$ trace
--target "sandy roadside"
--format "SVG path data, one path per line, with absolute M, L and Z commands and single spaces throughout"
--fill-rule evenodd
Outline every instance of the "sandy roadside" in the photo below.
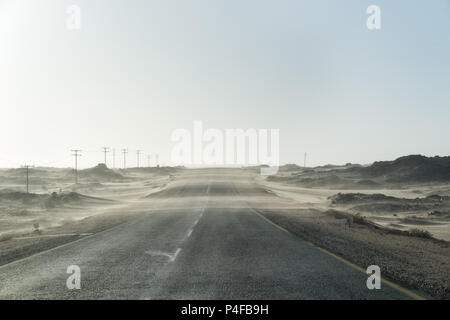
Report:
M 80 219 L 72 220 L 57 226 L 42 229 L 38 232 L 21 233 L 10 237 L 2 238 L 0 242 L 0 266 L 38 253 L 47 250 L 105 231 L 138 218 L 149 212 L 149 208 L 155 205 L 153 201 L 145 196 L 162 190 L 166 188 L 170 182 L 165 180 L 165 184 L 160 184 L 156 186 L 140 185 L 139 188 L 126 186 L 125 190 L 130 193 L 124 196 L 122 191 L 113 199 L 117 200 L 115 204 L 102 207 L 96 207 L 79 209 L 86 217 Z M 114 195 L 112 193 L 107 196 Z M 70 212 L 72 216 L 75 214 Z
M 346 225 L 346 221 L 313 209 L 296 209 L 282 210 L 257 210 L 263 215 L 276 224 L 284 228 L 293 234 L 312 243 L 317 246 L 328 250 L 365 269 L 371 265 L 378 265 L 383 275 L 409 288 L 422 290 L 439 299 L 450 299 L 450 243 L 441 240 L 429 239 L 393 234 L 386 230 L 376 228 L 366 225 L 355 224 L 350 228 Z
M 335 188 L 331 185 L 319 187 L 305 187 L 300 184 L 269 181 L 261 176 L 255 175 L 255 182 L 263 186 L 283 199 L 295 201 L 297 208 L 326 210 L 334 209 L 354 215 L 359 215 L 385 228 L 396 230 L 407 231 L 415 229 L 430 233 L 435 238 L 450 242 L 450 202 L 446 198 L 450 199 L 449 184 L 445 183 L 429 184 L 431 183 L 397 185 L 396 188 L 390 187 L 365 189 Z M 368 195 L 365 200 L 357 200 L 358 195 Z M 344 195 L 340 198 L 336 196 L 340 194 Z M 383 199 L 380 195 L 387 196 Z M 351 199 L 342 201 L 339 199 Z M 353 194 L 354 198 L 349 197 Z
M 36 253 L 50 249 L 109 229 L 137 218 L 149 210 L 145 208 L 144 203 L 120 206 L 102 214 L 91 216 L 81 220 L 64 224 L 61 226 L 47 229 L 39 233 L 32 233 L 26 234 L 6 240 L 0 242 L 0 265 L 4 265 L 13 261 L 27 257 Z
M 281 201 L 290 203 L 290 207 L 267 208 L 262 204 L 257 211 L 270 220 L 295 235 L 320 247 L 328 250 L 364 269 L 371 265 L 378 265 L 381 269 L 382 275 L 409 288 L 422 290 L 439 299 L 450 299 L 450 242 L 431 238 L 424 238 L 409 236 L 401 231 L 397 232 L 365 222 L 355 223 L 349 228 L 344 217 L 334 214 L 329 205 L 327 198 L 336 190 L 308 189 L 268 182 L 257 175 L 255 182 L 277 195 Z M 397 196 L 414 197 L 410 190 L 395 190 L 390 192 Z

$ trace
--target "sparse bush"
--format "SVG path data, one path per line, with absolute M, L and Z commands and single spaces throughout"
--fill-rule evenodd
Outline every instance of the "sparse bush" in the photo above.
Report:
M 44 205 L 47 210 L 50 209 L 55 208 L 58 201 L 58 194 L 56 192 L 52 192 L 52 194 L 45 200 Z
M 353 216 L 353 219 L 354 223 L 360 224 L 363 225 L 367 225 L 368 223 L 367 219 L 359 213 L 357 213 L 357 214 Z
M 33 232 L 39 234 L 41 234 L 39 222 L 38 224 L 37 222 L 33 224 L 34 230 Z
M 4 235 L 0 235 L 0 242 L 11 240 L 14 237 L 10 234 L 2 234 Z
M 333 209 L 329 209 L 324 213 L 330 215 L 337 219 L 347 219 L 348 215 L 347 213 Z
M 420 229 L 414 228 L 415 229 L 410 229 L 408 232 L 409 235 L 414 237 L 427 238 L 429 239 L 432 238 L 432 234 L 428 231 Z
M 367 219 L 359 213 L 353 215 L 349 213 L 344 212 L 332 209 L 325 211 L 325 214 L 327 214 L 332 216 L 337 219 L 346 219 L 347 221 L 347 225 L 349 219 L 352 221 L 351 224 L 356 223 L 356 224 L 365 225 L 369 225 L 369 223 Z

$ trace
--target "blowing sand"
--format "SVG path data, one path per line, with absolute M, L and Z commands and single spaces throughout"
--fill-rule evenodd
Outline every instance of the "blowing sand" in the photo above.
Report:
M 31 191 L 28 195 L 24 190 L 24 182 L 23 173 L 18 169 L 0 171 L 0 210 L 0 265 L 28 256 L 34 253 L 60 245 L 113 227 L 131 220 L 148 211 L 148 195 L 162 190 L 173 181 L 178 170 L 174 168 L 149 168 L 112 171 L 104 166 L 100 166 L 80 172 L 78 185 L 73 183 L 73 175 L 70 169 L 41 168 L 31 171 Z
M 245 188 L 234 180 L 235 192 L 221 195 L 221 200 L 230 197 L 229 207 L 248 206 L 297 236 L 331 251 L 363 268 L 374 264 L 380 266 L 384 276 L 411 288 L 420 289 L 438 298 L 450 299 L 450 229 L 448 216 L 450 187 L 445 183 L 403 185 L 379 184 L 377 188 L 339 188 L 334 184 L 317 187 L 306 186 L 283 179 L 286 173 L 282 171 L 276 179 L 268 179 L 259 175 L 259 170 L 243 168 L 239 176 L 254 181 L 254 188 Z M 11 179 L 18 171 L 0 172 L 5 178 L 0 181 L 0 227 L 0 265 L 25 257 L 38 252 L 106 230 L 146 214 L 149 208 L 165 208 L 177 205 L 177 196 L 183 188 L 183 178 L 196 173 L 187 169 L 175 168 L 133 169 L 103 174 L 106 169 L 102 167 L 97 170 L 90 170 L 81 175 L 79 184 L 73 185 L 70 170 L 54 169 L 39 169 L 40 186 L 32 185 L 32 194 L 23 193 L 23 181 Z M 349 216 L 355 217 L 351 227 L 345 224 Z M 213 207 L 219 203 L 212 197 L 208 205 Z M 320 169 L 320 175 L 324 175 L 327 169 Z M 168 193 L 171 197 L 159 196 Z

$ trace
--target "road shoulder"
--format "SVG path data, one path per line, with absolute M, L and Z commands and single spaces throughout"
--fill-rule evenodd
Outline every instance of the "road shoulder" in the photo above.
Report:
M 413 237 L 397 234 L 391 234 L 389 231 L 362 224 L 353 224 L 351 228 L 346 225 L 346 220 L 312 209 L 296 209 L 266 210 L 260 209 L 256 211 L 277 225 L 285 229 L 291 233 L 319 247 L 327 250 L 363 268 L 372 265 L 378 265 L 384 275 L 408 288 L 424 291 L 439 299 L 450 299 L 450 279 L 442 275 L 450 274 L 450 243 L 438 240 Z

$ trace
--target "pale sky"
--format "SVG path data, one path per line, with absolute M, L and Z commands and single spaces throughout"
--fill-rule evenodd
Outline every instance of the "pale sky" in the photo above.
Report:
M 206 128 L 280 129 L 280 163 L 302 163 L 304 151 L 308 153 L 308 165 L 359 163 L 393 159 L 406 154 L 450 155 L 450 2 L 446 0 L 417 1 L 309 0 L 83 0 L 0 0 L 0 167 L 14 167 L 25 163 L 49 166 L 73 166 L 70 149 L 83 149 L 80 167 L 88 167 L 103 161 L 101 147 L 129 148 L 129 165 L 136 165 L 135 149 L 143 149 L 143 154 L 158 153 L 163 163 L 168 161 L 173 144 L 170 140 L 171 133 L 178 128 L 192 129 L 194 120 L 201 120 Z M 71 31 L 66 28 L 67 7 L 73 4 L 81 7 L 81 30 Z M 368 30 L 366 8 L 373 3 L 381 8 L 381 30 Z M 121 165 L 121 158 L 117 155 L 117 166 Z

